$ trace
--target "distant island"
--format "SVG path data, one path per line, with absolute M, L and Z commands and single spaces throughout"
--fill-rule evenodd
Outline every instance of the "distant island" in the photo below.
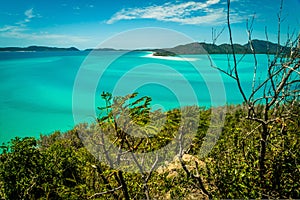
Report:
M 93 51 L 129 51 L 131 50 L 121 49 L 107 48 L 98 48 L 94 49 L 92 48 L 88 48 L 90 49 L 86 49 L 82 51 L 88 51 L 86 52 Z
M 219 45 L 208 43 L 200 42 L 188 43 L 190 44 L 179 45 L 172 48 L 156 49 L 143 49 L 139 51 L 150 51 L 154 52 L 152 56 L 169 56 L 195 54 L 232 54 L 232 48 L 230 44 L 223 44 Z M 254 50 L 256 54 L 277 54 L 278 45 L 274 43 L 268 41 L 260 40 L 253 40 L 252 43 Z M 238 44 L 234 44 L 234 53 L 239 54 L 249 54 L 253 53 L 250 48 L 250 43 L 243 44 L 245 45 Z M 289 47 L 279 46 L 279 50 L 283 53 L 291 52 Z
M 223 44 L 219 45 L 201 42 L 192 43 L 183 45 L 179 45 L 172 48 L 156 49 L 138 49 L 134 51 L 152 51 L 154 56 L 172 56 L 186 54 L 233 54 L 232 50 L 231 45 L 227 44 Z M 81 51 L 74 47 L 64 48 L 41 46 L 30 46 L 28 47 L 4 47 L 0 48 L 0 51 L 25 52 L 46 51 Z M 252 43 L 254 50 L 256 54 L 276 54 L 278 46 L 274 43 L 262 40 L 253 40 Z M 239 44 L 234 44 L 234 53 L 239 54 L 249 54 L 253 52 L 250 49 L 250 44 L 248 43 L 243 45 Z M 90 48 L 92 49 L 86 49 L 82 51 L 130 51 L 125 49 L 119 50 L 111 48 L 100 48 L 96 49 Z M 280 46 L 281 52 L 288 52 L 289 48 L 288 47 Z
M 162 49 L 168 52 L 171 52 L 175 54 L 229 54 L 233 54 L 231 45 L 227 44 L 223 44 L 219 45 L 206 43 L 202 42 L 203 43 L 194 42 L 196 43 L 192 43 L 183 45 L 175 46 L 177 47 Z M 278 46 L 274 43 L 266 41 L 260 40 L 253 40 L 252 43 L 254 50 L 256 54 L 276 54 Z M 249 43 L 243 45 L 239 44 L 234 44 L 234 53 L 239 54 L 248 54 L 252 53 Z M 280 45 L 279 49 L 283 52 L 288 52 L 289 48 Z
M 0 48 L 0 51 L 7 51 L 20 52 L 24 52 L 41 51 L 80 51 L 80 50 L 74 47 L 64 48 L 53 47 L 41 46 L 31 46 L 27 47 L 4 47 Z

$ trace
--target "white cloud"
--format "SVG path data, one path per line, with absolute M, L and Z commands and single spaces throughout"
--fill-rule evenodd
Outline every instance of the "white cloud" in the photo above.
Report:
M 225 22 L 226 18 L 226 11 L 224 6 L 222 7 L 218 6 L 220 2 L 220 0 L 208 0 L 205 2 L 199 2 L 191 1 L 183 3 L 176 4 L 166 3 L 162 5 L 158 5 L 145 7 L 141 8 L 131 8 L 123 9 L 112 16 L 106 23 L 108 24 L 112 24 L 118 21 L 124 20 L 143 19 L 154 19 L 159 21 L 174 22 L 185 24 L 220 24 Z M 215 8 L 217 6 L 220 8 Z M 216 6 L 213 8 L 211 7 Z
M 3 32 L 13 32 L 26 30 L 22 27 L 18 26 L 10 26 L 6 25 L 0 28 L 0 33 Z
M 41 16 L 38 14 L 34 14 L 33 8 L 30 8 L 24 12 L 25 17 L 26 18 L 21 21 L 17 22 L 13 25 L 5 25 L 2 27 L 0 27 L 0 35 L 1 37 L 12 38 L 21 38 L 19 37 L 23 35 L 30 29 L 26 28 L 28 27 L 28 23 L 30 23 L 32 18 L 39 17 Z M 23 38 L 25 37 L 20 37 Z
M 64 44 L 68 45 L 74 43 L 79 43 L 89 41 L 89 39 L 77 36 L 61 34 L 52 34 L 45 32 L 38 32 L 31 30 L 28 24 L 31 20 L 32 19 L 36 17 L 40 17 L 40 15 L 39 14 L 35 14 L 33 8 L 32 8 L 25 11 L 24 14 L 26 17 L 25 19 L 19 22 L 17 22 L 13 25 L 6 25 L 2 27 L 0 27 L 0 37 L 4 38 L 17 39 L 26 40 L 33 43 L 42 43 L 46 41 L 50 43 L 63 45 Z
M 26 10 L 25 13 L 24 13 L 28 20 L 29 19 L 36 17 L 35 16 L 33 13 L 33 8 Z
M 38 14 L 35 14 L 34 9 L 32 8 L 29 9 L 24 12 L 24 14 L 26 18 L 25 19 L 21 21 L 16 23 L 17 24 L 21 26 L 26 26 L 27 23 L 31 22 L 31 19 L 38 17 L 42 17 Z
M 4 26 L 6 27 L 0 28 L 0 37 L 5 38 L 22 39 L 32 43 L 33 44 L 37 43 L 41 44 L 46 42 L 51 45 L 51 44 L 56 45 L 58 44 L 61 45 L 79 44 L 82 43 L 87 42 L 90 40 L 87 38 L 77 36 L 62 34 L 39 33 L 30 33 L 25 31 L 25 29 L 20 29 L 19 27 L 13 26 Z

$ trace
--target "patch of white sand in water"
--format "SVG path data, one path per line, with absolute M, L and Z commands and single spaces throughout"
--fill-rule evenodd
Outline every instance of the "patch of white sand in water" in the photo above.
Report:
M 142 57 L 145 57 L 159 59 L 169 60 L 180 61 L 196 61 L 199 59 L 195 58 L 188 58 L 184 57 L 172 56 L 154 56 L 154 53 L 150 53 L 148 54 Z

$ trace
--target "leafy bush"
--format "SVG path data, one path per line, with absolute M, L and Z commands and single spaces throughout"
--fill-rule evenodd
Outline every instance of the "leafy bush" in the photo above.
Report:
M 201 199 L 210 197 L 215 198 L 261 198 L 265 196 L 272 198 L 300 198 L 300 150 L 300 134 L 299 103 L 285 106 L 290 106 L 290 117 L 286 120 L 278 119 L 272 124 L 267 142 L 266 160 L 267 172 L 264 177 L 266 185 L 260 186 L 259 159 L 260 124 L 246 120 L 247 112 L 243 106 L 230 106 L 220 138 L 210 153 L 202 158 L 201 149 L 205 135 L 208 143 L 213 142 L 215 132 L 207 132 L 209 127 L 212 113 L 210 109 L 206 110 L 202 108 L 188 107 L 182 110 L 175 109 L 167 112 L 157 111 L 152 111 L 147 108 L 149 100 L 145 97 L 133 101 L 136 95 L 130 95 L 126 97 L 117 99 L 107 104 L 106 113 L 99 117 L 97 124 L 88 125 L 82 124 L 65 133 L 56 132 L 50 135 L 42 136 L 40 140 L 33 138 L 16 138 L 6 145 L 2 146 L 2 153 L 0 157 L 0 196 L 5 199 L 142 199 L 150 198 L 159 199 Z M 152 171 L 142 169 L 136 172 L 124 171 L 100 160 L 89 152 L 90 148 L 84 144 L 80 130 L 86 130 L 86 134 L 96 143 L 101 143 L 101 133 L 107 134 L 112 141 L 116 141 L 115 145 L 120 145 L 125 142 L 123 147 L 127 151 L 129 159 L 130 152 L 154 152 L 177 138 L 174 134 L 179 127 L 183 125 L 180 116 L 184 115 L 192 119 L 196 117 L 192 114 L 195 109 L 199 110 L 199 121 L 195 122 L 192 120 L 188 123 L 197 123 L 198 130 L 195 136 L 189 140 L 191 144 L 180 157 L 180 152 L 167 162 L 163 160 L 148 160 L 148 165 L 156 164 Z M 121 127 L 115 128 L 114 120 L 120 121 L 127 119 L 122 117 L 124 111 L 131 116 L 132 122 L 137 124 L 141 127 L 146 127 L 150 117 L 158 119 L 166 118 L 162 123 L 158 121 L 156 122 L 164 127 L 160 129 L 153 127 L 145 139 L 140 140 L 124 133 Z M 111 115 L 113 107 L 120 109 L 115 114 Z M 168 154 L 174 155 L 170 152 L 166 152 L 161 158 Z M 99 124 L 101 129 L 105 132 L 99 132 Z M 139 166 L 139 160 L 134 163 Z M 117 119 L 113 116 L 121 116 Z M 270 115 L 274 113 L 270 111 Z

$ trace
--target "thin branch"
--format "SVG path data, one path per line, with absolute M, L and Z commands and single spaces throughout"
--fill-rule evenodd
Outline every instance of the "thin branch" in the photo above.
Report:
M 275 102 L 279 94 L 284 87 L 289 78 L 293 72 L 295 70 L 299 68 L 299 65 L 296 65 L 293 69 L 289 69 L 287 73 L 283 78 L 282 76 L 282 79 L 279 85 L 276 90 L 273 98 L 269 104 L 266 106 L 272 106 Z
M 150 171 L 145 181 L 146 181 L 146 184 L 148 182 L 153 172 L 155 167 L 156 167 L 159 159 L 158 158 L 158 153 L 156 153 L 156 159 L 152 166 L 151 167 Z
M 106 192 L 96 193 L 94 194 L 87 199 L 89 199 L 98 198 L 105 194 L 112 193 L 122 188 L 122 185 L 118 187 L 110 190 L 104 191 Z
M 272 83 L 273 78 L 279 74 L 284 68 L 281 68 L 275 72 L 272 72 L 274 73 L 269 72 L 269 77 L 268 77 L 258 86 L 256 88 L 254 91 L 255 92 L 252 92 L 249 98 L 250 100 L 255 94 L 255 93 L 263 87 L 266 86 L 268 81 L 271 81 Z M 272 87 L 275 92 L 276 89 L 275 84 L 273 81 L 274 86 L 272 86 Z M 266 94 L 266 92 L 263 93 Z
M 280 40 L 281 28 L 281 24 L 282 20 L 281 18 L 283 6 L 283 0 L 281 0 L 280 5 L 279 11 L 277 15 L 278 19 L 278 26 L 277 41 L 278 39 L 277 44 L 277 51 L 276 56 L 280 55 L 279 54 L 280 42 L 281 42 Z
M 239 74 L 237 68 L 237 61 L 234 46 L 232 37 L 232 33 L 230 21 L 230 0 L 227 0 L 227 23 L 229 34 L 230 40 L 230 44 L 234 61 L 234 71 L 237 84 L 240 92 L 245 102 L 248 102 L 245 94 L 242 88 L 241 83 L 239 78 Z
M 225 29 L 225 27 L 224 27 L 220 30 L 222 31 L 219 31 L 216 35 L 216 29 L 212 28 L 212 38 L 213 46 L 215 44 L 217 40 L 223 32 Z
M 249 136 L 255 131 L 263 125 L 261 124 L 260 124 L 257 126 L 249 132 L 247 133 L 246 134 L 246 135 L 243 139 L 247 138 Z
M 102 179 L 108 190 L 108 191 L 112 191 L 114 197 L 114 198 L 118 198 L 118 196 L 114 193 L 113 192 L 114 191 L 109 183 L 109 182 L 107 178 L 103 173 L 103 171 L 100 164 L 95 166 L 100 175 L 100 176 Z
M 252 38 L 253 24 L 255 16 L 254 14 L 253 17 L 251 19 L 250 26 L 247 19 L 247 26 L 248 40 L 249 46 L 251 51 L 254 58 L 254 67 L 252 83 L 252 93 L 254 92 L 255 88 L 256 79 L 257 69 L 258 64 L 256 55 L 255 48 L 254 49 Z
M 208 55 L 207 55 L 211 65 L 211 67 L 216 69 L 222 72 L 231 78 L 234 78 L 232 79 L 236 80 L 236 77 L 232 75 L 232 74 L 227 72 L 221 68 L 218 67 L 214 65 L 210 56 Z

